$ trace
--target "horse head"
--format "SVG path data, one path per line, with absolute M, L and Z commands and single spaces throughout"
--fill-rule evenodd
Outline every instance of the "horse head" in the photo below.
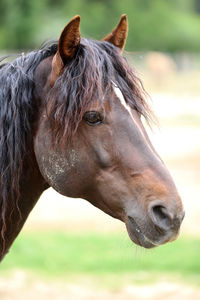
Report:
M 141 116 L 147 118 L 150 113 L 142 93 L 142 88 L 138 79 L 127 63 L 122 54 L 128 32 L 127 17 L 123 15 L 117 27 L 101 41 L 86 40 L 81 38 L 79 27 L 80 17 L 76 16 L 69 22 L 62 32 L 58 43 L 57 52 L 52 56 L 42 61 L 36 71 L 36 86 L 40 86 L 37 91 L 38 97 L 43 104 L 35 140 L 35 152 L 40 171 L 47 183 L 60 193 L 66 196 L 84 198 L 107 214 L 124 222 L 130 237 L 137 244 L 149 248 L 174 240 L 177 236 L 184 215 L 181 200 L 174 183 L 164 163 L 156 152 L 149 139 L 142 122 Z

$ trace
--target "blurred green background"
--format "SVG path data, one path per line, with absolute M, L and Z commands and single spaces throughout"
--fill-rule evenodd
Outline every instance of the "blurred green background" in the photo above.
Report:
M 84 37 L 101 39 L 114 28 L 123 13 L 128 14 L 129 32 L 125 53 L 131 65 L 136 66 L 139 75 L 152 99 L 152 105 L 161 127 L 148 132 L 155 147 L 168 166 L 177 185 L 185 206 L 186 216 L 182 227 L 181 236 L 177 241 L 149 251 L 139 248 L 130 242 L 124 224 L 106 215 L 81 199 L 68 199 L 61 196 L 51 189 L 45 192 L 34 209 L 24 228 L 0 267 L 0 300 L 21 299 L 40 299 L 94 300 L 103 299 L 128 300 L 157 299 L 174 300 L 200 299 L 200 187 L 199 183 L 200 173 L 200 6 L 200 0 L 42 0 L 0 0 L 0 53 L 5 54 L 38 49 L 43 42 L 57 38 L 65 25 L 75 14 L 81 14 L 81 32 Z
M 120 15 L 125 12 L 128 16 L 130 33 L 127 45 L 127 50 L 154 50 L 175 52 L 178 51 L 189 51 L 194 52 L 200 50 L 200 40 L 199 36 L 200 28 L 200 0 L 113 0 L 59 0 L 55 1 L 51 0 L 0 0 L 0 48 L 12 49 L 28 49 L 39 46 L 38 44 L 49 38 L 56 37 L 67 21 L 76 14 L 80 14 L 82 18 L 81 30 L 83 35 L 100 39 L 109 31 L 118 20 Z

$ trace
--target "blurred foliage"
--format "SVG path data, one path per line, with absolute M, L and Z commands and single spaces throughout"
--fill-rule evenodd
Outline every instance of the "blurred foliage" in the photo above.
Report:
M 58 38 L 60 32 L 68 20 L 76 14 L 80 14 L 82 18 L 81 31 L 84 36 L 100 39 L 112 29 L 118 21 L 122 13 L 127 13 L 129 22 L 129 36 L 127 46 L 127 50 L 154 50 L 175 52 L 178 51 L 200 51 L 200 40 L 199 36 L 200 28 L 200 0 L 97 0 L 33 0 L 0 0 L 0 48 L 5 49 L 25 49 L 35 47 L 47 39 Z

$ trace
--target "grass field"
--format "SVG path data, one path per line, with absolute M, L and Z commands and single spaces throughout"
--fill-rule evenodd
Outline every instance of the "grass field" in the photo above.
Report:
M 123 276 L 132 274 L 132 279 L 138 283 L 146 283 L 158 278 L 159 274 L 167 274 L 171 277 L 175 277 L 182 281 L 198 284 L 200 283 L 200 262 L 199 258 L 200 248 L 200 239 L 196 238 L 179 238 L 176 242 L 170 243 L 152 250 L 145 250 L 134 245 L 125 237 L 119 234 L 110 234 L 102 235 L 97 233 L 69 234 L 61 232 L 36 232 L 26 233 L 20 235 L 13 246 L 11 251 L 1 264 L 0 269 L 0 277 L 16 270 L 23 270 L 35 273 L 39 276 L 52 278 L 65 277 L 81 274 L 96 276 L 100 278 L 107 276 L 117 276 L 117 285 L 123 284 Z

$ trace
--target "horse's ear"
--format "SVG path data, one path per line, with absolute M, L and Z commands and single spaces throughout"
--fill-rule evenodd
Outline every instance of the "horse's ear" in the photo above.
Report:
M 51 85 L 53 86 L 56 80 L 62 73 L 64 65 L 71 60 L 72 60 L 76 53 L 80 44 L 81 37 L 79 28 L 80 22 L 80 17 L 81 16 L 77 15 L 66 25 L 61 34 L 58 43 L 58 49 L 53 59 L 52 64 L 51 81 Z
M 128 32 L 128 22 L 127 17 L 124 13 L 121 17 L 120 21 L 118 24 L 111 33 L 106 36 L 103 40 L 111 43 L 120 49 L 121 53 L 122 52 L 125 46 L 127 36 Z

